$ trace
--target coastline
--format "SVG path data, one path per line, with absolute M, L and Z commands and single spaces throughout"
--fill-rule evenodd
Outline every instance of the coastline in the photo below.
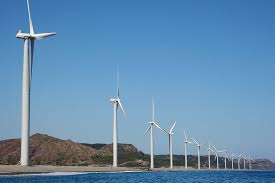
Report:
M 28 166 L 12 165 L 0 165 L 0 176 L 9 175 L 20 175 L 39 174 L 43 174 L 61 172 L 65 172 L 86 173 L 107 172 L 144 172 L 171 171 L 186 171 L 186 170 L 185 168 L 181 167 L 174 167 L 174 169 L 166 168 L 156 168 L 148 170 L 148 168 L 142 167 L 138 167 L 134 168 L 130 167 L 119 167 L 115 168 L 111 166 L 62 166 L 40 165 Z M 190 167 L 190 168 L 186 169 L 188 170 L 197 170 Z
M 93 172 L 125 172 L 129 171 L 130 172 L 134 172 L 147 171 L 147 170 L 140 168 L 136 168 L 120 167 L 116 168 L 109 166 L 102 167 L 100 166 L 60 166 L 40 165 L 30 166 L 10 165 L 0 165 L 0 176 L 3 175 L 18 175 L 39 174 L 49 173 L 62 172 L 74 172 L 78 173 Z
M 130 172 L 150 172 L 171 171 L 208 171 L 210 170 L 208 169 L 200 169 L 200 170 L 189 167 L 187 170 L 183 167 L 175 167 L 171 169 L 167 167 L 156 168 L 148 170 L 147 168 L 143 167 L 138 167 L 134 168 L 130 167 L 119 167 L 115 168 L 111 166 L 62 166 L 40 165 L 29 166 L 11 165 L 0 165 L 0 176 L 26 175 L 36 175 L 62 173 L 66 174 L 67 173 L 77 174 L 86 173 L 109 173 Z M 228 170 L 225 171 L 250 171 L 250 170 L 232 170 L 228 169 Z M 226 170 L 222 169 L 218 170 L 216 169 L 212 169 L 209 171 L 224 171 Z M 251 170 L 253 171 L 265 171 L 263 170 Z M 267 171 L 269 170 L 264 170 Z

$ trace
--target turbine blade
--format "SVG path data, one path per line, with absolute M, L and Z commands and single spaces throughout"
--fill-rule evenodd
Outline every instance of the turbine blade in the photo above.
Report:
M 50 33 L 46 33 L 36 34 L 31 35 L 31 38 L 38 39 L 44 39 L 49 37 L 52 36 L 56 35 L 56 33 L 54 32 Z
M 217 150 L 215 146 L 213 144 L 212 147 L 213 147 L 215 152 L 217 152 Z
M 30 11 L 29 0 L 27 0 L 28 11 L 29 21 L 30 34 L 34 34 L 34 31 L 31 17 Z
M 119 88 L 119 73 L 118 64 L 117 67 L 117 97 L 119 98 L 120 97 Z
M 155 119 L 155 111 L 154 98 L 152 98 L 152 120 L 154 123 Z
M 121 110 L 122 110 L 123 113 L 125 118 L 126 118 L 126 114 L 121 103 L 120 99 L 117 100 Z
M 185 141 L 188 141 L 187 136 L 185 130 L 184 131 Z
M 175 121 L 172 127 L 169 132 L 171 134 L 176 124 L 176 123 Z
M 196 141 L 196 140 L 191 137 L 191 138 L 193 141 L 194 142 L 198 145 L 200 144 Z
M 150 129 L 151 128 L 151 124 L 147 129 L 144 135 L 146 135 Z
M 161 130 L 166 133 L 169 134 L 166 130 L 162 129 L 159 125 L 154 122 L 153 123 L 154 125 Z
M 214 150 L 210 148 L 210 152 L 211 151 L 215 153 L 215 151 Z

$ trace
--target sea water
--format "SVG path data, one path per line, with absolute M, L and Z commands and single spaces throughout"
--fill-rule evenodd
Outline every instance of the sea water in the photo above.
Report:
M 74 173 L 67 173 L 65 174 L 61 173 L 47 174 L 27 175 L 5 176 L 0 176 L 0 183 L 63 183 L 275 183 L 275 172 L 269 171 L 165 171 L 161 172 L 141 172 L 107 173 L 86 173 L 82 174 Z

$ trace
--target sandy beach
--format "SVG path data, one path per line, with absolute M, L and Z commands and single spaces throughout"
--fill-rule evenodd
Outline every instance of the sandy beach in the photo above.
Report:
M 138 172 L 143 171 L 148 171 L 148 169 L 144 168 L 139 168 L 121 167 L 113 168 L 115 167 L 107 166 L 103 167 L 97 166 L 60 166 L 40 165 L 30 166 L 10 165 L 0 165 L 0 175 L 9 175 L 30 174 L 46 173 L 63 172 L 117 172 L 134 171 Z M 174 167 L 174 169 L 166 168 L 156 168 L 151 171 L 179 171 L 179 170 L 183 171 L 186 169 L 183 167 Z M 189 168 L 187 169 L 189 170 L 193 170 L 195 169 Z
M 11 175 L 24 174 L 43 173 L 63 172 L 111 172 L 130 171 L 147 171 L 147 170 L 139 168 L 134 168 L 122 167 L 114 168 L 110 166 L 106 167 L 92 166 L 55 166 L 43 165 L 29 166 L 9 165 L 0 165 L 0 175 Z

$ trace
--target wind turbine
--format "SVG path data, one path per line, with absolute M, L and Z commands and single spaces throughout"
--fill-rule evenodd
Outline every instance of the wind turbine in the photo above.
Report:
M 203 144 L 198 143 L 195 139 L 191 138 L 195 145 L 197 146 L 198 150 L 198 169 L 200 169 L 200 149 L 202 145 Z
M 170 160 L 170 168 L 173 169 L 173 149 L 172 140 L 173 134 L 174 136 L 173 130 L 176 124 L 176 123 L 175 121 L 169 132 L 165 131 L 168 135 L 169 139 L 169 146 Z
M 240 170 L 240 161 L 243 154 L 240 154 L 238 157 L 238 170 Z
M 149 131 L 150 129 L 150 145 L 151 154 L 150 156 L 151 162 L 150 166 L 152 170 L 154 167 L 154 145 L 153 132 L 153 128 L 156 127 L 163 131 L 163 132 L 168 133 L 158 125 L 155 121 L 154 103 L 153 99 L 152 102 L 152 119 L 149 123 L 148 121 L 149 125 L 149 126 L 145 133 L 146 135 Z
M 211 150 L 211 146 L 209 142 L 208 143 L 208 149 L 207 147 L 208 155 L 208 167 L 210 171 L 211 167 L 211 151 L 214 152 L 215 152 L 212 148 Z
M 185 142 L 184 140 L 185 150 L 185 169 L 189 168 L 188 167 L 188 163 L 187 160 L 188 162 L 187 153 L 187 144 L 192 144 L 192 142 L 188 140 L 185 130 L 184 129 Z
M 113 98 L 109 100 L 113 103 L 114 109 L 114 113 L 113 130 L 113 167 L 117 167 L 117 146 L 118 138 L 117 133 L 118 135 L 117 118 L 117 111 L 118 107 L 120 108 L 123 113 L 125 118 L 126 118 L 126 115 L 124 110 L 120 99 L 119 86 L 119 73 L 117 70 L 117 94 L 116 98 Z
M 224 151 L 225 150 L 219 151 L 215 148 L 216 147 L 212 145 L 213 149 L 214 147 L 215 155 L 215 160 L 217 160 L 217 169 L 219 169 L 219 153 L 223 153 Z
M 24 41 L 24 51 L 23 72 L 22 97 L 22 124 L 21 151 L 21 159 L 20 161 L 22 166 L 28 166 L 29 164 L 29 147 L 30 125 L 30 98 L 31 84 L 32 76 L 33 64 L 34 44 L 35 40 L 47 38 L 56 34 L 55 32 L 49 33 L 44 33 L 36 34 L 35 35 L 30 12 L 29 0 L 27 0 L 28 15 L 29 21 L 29 25 L 30 33 L 22 33 L 20 29 L 16 36 L 16 38 L 23 39 Z
M 234 156 L 237 156 L 233 153 L 231 153 L 231 161 L 232 165 L 231 166 L 232 170 L 234 170 Z
M 243 163 L 243 167 L 244 165 L 243 169 L 246 170 L 246 156 L 247 155 L 243 154 L 243 160 L 244 158 Z
M 252 161 L 250 154 L 248 155 L 249 159 L 249 167 L 250 171 L 252 168 L 251 163 L 251 159 Z
M 225 151 L 223 152 L 225 156 L 224 156 L 225 170 L 227 170 L 227 159 L 229 159 L 227 152 L 228 151 Z

